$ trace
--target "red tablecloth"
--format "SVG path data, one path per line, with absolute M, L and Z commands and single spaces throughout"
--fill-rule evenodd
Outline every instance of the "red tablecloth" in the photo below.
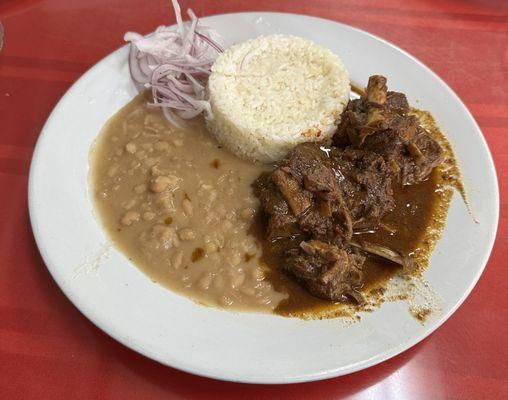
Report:
M 123 33 L 128 30 L 148 32 L 158 25 L 175 22 L 166 0 L 0 0 L 0 17 L 5 29 L 5 42 L 0 57 L 0 399 L 70 399 L 221 398 L 334 399 L 349 396 L 359 399 L 508 399 L 508 204 L 506 198 L 508 184 L 508 2 L 501 0 L 228 0 L 181 1 L 183 8 L 191 6 L 199 16 L 249 10 L 282 11 L 314 15 L 336 20 L 370 31 L 409 51 L 436 71 L 462 98 L 480 125 L 492 151 L 498 171 L 501 193 L 501 217 L 496 244 L 485 272 L 477 286 L 465 303 L 440 329 L 414 348 L 383 364 L 349 376 L 313 383 L 283 386 L 250 386 L 209 380 L 167 368 L 141 356 L 117 343 L 86 320 L 61 293 L 44 266 L 33 239 L 27 213 L 27 177 L 32 151 L 42 126 L 57 101 L 77 78 L 89 67 L 122 44 Z

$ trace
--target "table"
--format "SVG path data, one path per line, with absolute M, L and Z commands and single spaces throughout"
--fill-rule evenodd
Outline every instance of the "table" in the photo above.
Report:
M 302 13 L 337 20 L 372 32 L 407 50 L 436 71 L 462 98 L 480 125 L 492 151 L 499 176 L 501 195 L 501 215 L 496 244 L 485 272 L 473 292 L 458 311 L 437 331 L 417 346 L 382 364 L 348 376 L 315 383 L 267 386 L 226 383 L 190 375 L 158 364 L 122 346 L 95 327 L 72 306 L 50 277 L 34 243 L 27 212 L 27 181 L 31 155 L 42 125 L 58 100 L 78 77 L 101 58 L 120 46 L 124 31 L 150 32 L 157 25 L 175 23 L 166 0 L 1 0 L 0 17 L 5 29 L 5 43 L 0 55 L 0 272 L 0 399 L 188 399 L 228 398 L 235 399 L 335 399 L 347 397 L 358 399 L 508 399 L 508 229 L 508 6 L 508 2 L 492 0 L 316 0 L 272 1 L 223 0 L 181 1 L 182 8 L 192 7 L 199 16 L 240 11 L 276 11 Z

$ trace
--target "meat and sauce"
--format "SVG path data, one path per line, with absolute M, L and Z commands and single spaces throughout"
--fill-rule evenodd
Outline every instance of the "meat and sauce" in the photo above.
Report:
M 365 95 L 348 103 L 330 149 L 314 142 L 297 145 L 271 172 L 264 173 L 255 183 L 255 193 L 261 203 L 266 222 L 265 237 L 270 253 L 275 254 L 280 267 L 298 280 L 315 296 L 334 301 L 354 300 L 361 303 L 365 275 L 363 267 L 367 258 L 383 259 L 413 270 L 415 262 L 410 255 L 389 247 L 359 239 L 358 235 L 365 232 L 375 232 L 379 230 L 398 230 L 396 225 L 389 228 L 383 224 L 384 219 L 396 206 L 393 187 L 417 185 L 428 179 L 433 169 L 442 162 L 444 152 L 440 145 L 420 124 L 417 118 L 409 113 L 409 106 L 405 94 L 387 91 L 386 80 L 383 76 L 371 76 Z

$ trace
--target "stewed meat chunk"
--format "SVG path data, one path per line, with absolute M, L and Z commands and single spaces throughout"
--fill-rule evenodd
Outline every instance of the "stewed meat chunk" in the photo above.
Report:
M 296 147 L 271 173 L 262 175 L 255 184 L 255 193 L 260 200 L 264 211 L 268 219 L 267 237 L 271 240 L 278 238 L 291 236 L 297 233 L 303 233 L 318 237 L 326 237 L 333 238 L 338 235 L 351 238 L 353 228 L 350 213 L 344 200 L 342 192 L 331 160 L 317 144 L 311 143 L 304 143 Z
M 345 111 L 333 140 L 335 145 L 341 148 L 349 147 L 371 151 L 382 156 L 391 167 L 395 175 L 403 185 L 414 184 L 426 179 L 434 167 L 442 161 L 443 152 L 440 146 L 425 129 L 420 126 L 417 118 L 409 113 L 410 109 L 405 94 L 387 91 L 386 78 L 377 75 L 370 77 L 365 96 L 349 103 Z
M 363 276 L 362 267 L 365 257 L 354 252 L 349 252 L 338 246 L 316 240 L 301 241 L 299 248 L 293 251 L 294 255 L 288 258 L 288 262 L 285 266 L 290 272 L 306 286 L 311 293 L 318 297 L 337 301 L 344 300 L 346 296 L 360 301 L 362 297 L 358 290 L 361 288 Z

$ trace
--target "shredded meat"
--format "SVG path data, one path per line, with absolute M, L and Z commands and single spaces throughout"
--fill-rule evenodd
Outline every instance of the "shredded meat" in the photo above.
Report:
M 341 118 L 341 122 L 333 139 L 333 146 L 325 151 L 318 143 L 306 143 L 298 145 L 269 173 L 264 174 L 254 183 L 254 191 L 261 203 L 266 222 L 266 238 L 274 250 L 279 253 L 283 268 L 298 279 L 315 296 L 340 302 L 347 298 L 360 301 L 364 275 L 362 269 L 366 256 L 381 257 L 404 266 L 414 266 L 411 259 L 385 247 L 353 241 L 354 232 L 372 231 L 384 226 L 381 219 L 395 207 L 392 188 L 392 183 L 414 184 L 426 179 L 434 167 L 441 162 L 443 151 L 431 135 L 420 126 L 416 117 L 408 114 L 410 110 L 405 94 L 387 91 L 386 80 L 383 76 L 371 76 L 365 96 L 357 100 L 350 101 Z

